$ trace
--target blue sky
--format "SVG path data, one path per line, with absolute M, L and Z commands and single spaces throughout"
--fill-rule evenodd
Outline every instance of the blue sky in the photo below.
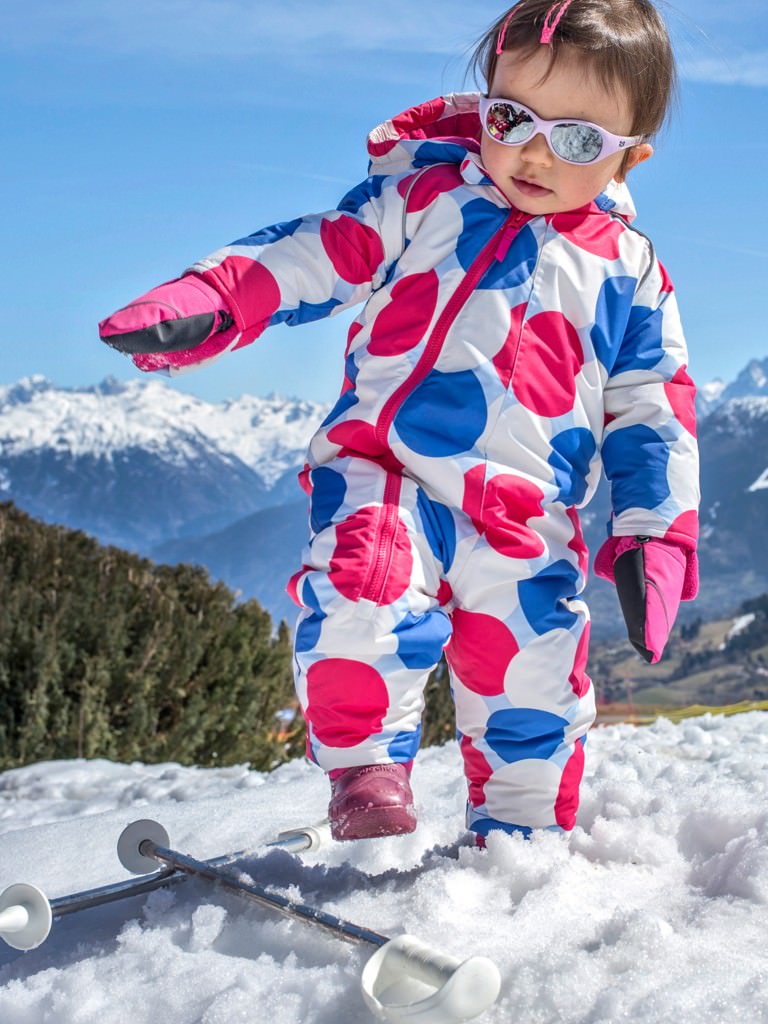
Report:
M 475 87 L 464 79 L 467 49 L 502 9 L 489 1 L 388 0 L 376 6 L 345 0 L 263 2 L 259 0 L 68 0 L 5 0 L 0 9 L 0 97 L 4 134 L 0 178 L 3 196 L 0 343 L 0 384 L 38 372 L 67 387 L 138 375 L 129 362 L 97 342 L 96 321 L 144 290 L 177 275 L 199 256 L 266 224 L 334 207 L 343 193 L 366 174 L 365 136 L 371 127 L 408 106 L 445 92 Z M 683 70 L 681 105 L 653 158 L 630 178 L 642 229 L 650 234 L 677 287 L 689 342 L 692 374 L 700 381 L 733 377 L 750 358 L 768 356 L 764 308 L 768 287 L 768 210 L 765 181 L 768 156 L 768 10 L 764 0 L 679 0 L 664 7 Z M 338 392 L 347 315 L 297 329 L 274 328 L 246 350 L 178 380 L 176 386 L 211 400 L 273 391 L 330 402 Z

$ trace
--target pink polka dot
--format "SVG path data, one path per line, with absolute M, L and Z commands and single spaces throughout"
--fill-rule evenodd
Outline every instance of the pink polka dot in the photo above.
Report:
M 698 515 L 695 510 L 689 510 L 679 515 L 673 522 L 667 530 L 665 534 L 665 539 L 676 540 L 687 540 L 692 547 L 699 535 L 699 524 Z
M 341 445 L 351 453 L 375 457 L 383 455 L 386 450 L 386 444 L 376 437 L 375 427 L 367 422 L 358 420 L 347 420 L 332 427 L 328 432 L 328 439 L 331 443 Z
M 673 284 L 663 264 L 659 261 L 658 265 L 662 276 L 662 281 L 660 291 L 664 293 L 672 293 L 674 290 Z
M 665 394 L 675 416 L 680 423 L 692 436 L 696 437 L 695 389 L 693 382 L 686 371 L 686 367 L 682 366 L 676 373 L 669 383 L 664 384 Z
M 563 415 L 573 408 L 576 391 L 575 379 L 583 364 L 583 351 L 577 331 L 561 312 L 549 311 L 536 314 L 528 319 L 524 327 L 513 382 L 513 393 L 527 409 L 541 416 L 552 417 Z
M 498 474 L 485 483 L 485 466 L 479 465 L 465 473 L 462 509 L 470 518 L 478 531 L 496 551 L 509 557 L 522 558 L 536 558 L 544 552 L 544 543 L 536 532 L 527 526 L 527 519 L 543 516 L 542 502 L 545 494 L 534 484 L 522 478 L 508 474 Z
M 580 519 L 578 511 L 575 507 L 571 507 L 566 510 L 566 514 L 573 525 L 574 530 L 574 534 L 571 540 L 568 544 L 568 548 L 577 554 L 579 569 L 586 579 L 588 571 L 588 550 L 585 543 Z
M 371 228 L 346 215 L 342 215 L 334 220 L 324 219 L 321 223 L 320 235 L 323 246 L 339 276 L 350 283 L 356 284 L 369 282 L 384 259 L 384 252 L 382 242 L 378 234 Z
M 389 707 L 389 696 L 384 678 L 368 664 L 346 659 L 330 658 L 313 663 L 307 671 L 307 706 L 305 714 L 317 739 L 329 747 L 353 747 L 381 731 L 383 720 Z
M 363 325 L 357 321 L 353 321 L 348 331 L 347 340 L 345 350 L 345 357 L 348 356 L 355 338 L 363 328 Z
M 398 185 L 398 191 L 402 198 L 408 197 L 408 212 L 417 212 L 425 209 L 440 194 L 451 190 L 461 183 L 462 179 L 458 169 L 455 165 L 444 165 L 440 164 L 426 171 L 421 171 L 402 180 Z M 411 187 L 415 177 L 416 183 Z
M 368 349 L 369 353 L 378 356 L 394 356 L 407 351 L 420 342 L 427 332 L 436 307 L 439 284 L 436 272 L 432 270 L 426 273 L 408 275 L 397 282 L 392 289 L 390 303 L 379 312 L 373 325 Z
M 575 746 L 574 751 L 565 766 L 555 804 L 554 810 L 556 823 L 562 828 L 568 831 L 572 830 L 575 824 L 579 801 L 579 789 L 584 769 L 584 746 L 579 740 Z
M 286 586 L 286 590 L 291 599 L 297 606 L 302 607 L 302 603 L 298 594 L 298 583 L 304 573 L 304 567 L 290 577 Z
M 464 474 L 464 494 L 462 504 L 462 509 L 472 520 L 476 526 L 480 524 L 483 500 L 485 471 L 485 466 L 480 464 L 475 466 Z
M 523 322 L 527 303 L 522 303 L 510 310 L 510 328 L 503 346 L 493 358 L 493 364 L 504 387 L 508 388 L 517 356 Z
M 595 216 L 594 212 L 584 210 L 559 213 L 552 216 L 550 223 L 563 237 L 581 249 L 594 255 L 610 260 L 616 260 L 620 254 L 619 240 L 625 229 L 621 223 L 602 216 Z
M 388 507 L 366 506 L 351 515 L 336 527 L 336 546 L 330 562 L 329 579 L 337 591 L 351 601 L 366 599 L 386 606 L 397 600 L 409 586 L 413 567 L 413 557 L 406 527 L 399 518 L 389 524 L 389 532 L 385 533 L 386 517 L 391 514 Z
M 582 633 L 577 646 L 573 669 L 569 677 L 574 693 L 580 698 L 587 694 L 592 683 L 586 672 L 591 624 L 587 622 Z
M 508 474 L 499 474 L 489 480 L 486 485 L 482 518 L 488 543 L 498 552 L 508 557 L 525 559 L 539 557 L 544 551 L 543 540 L 526 524 L 529 519 L 544 516 L 542 505 L 544 494 L 536 485 L 526 479 Z
M 471 805 L 476 808 L 483 805 L 486 801 L 484 787 L 492 774 L 492 769 L 484 755 L 473 746 L 469 736 L 463 735 L 460 742 L 460 749 L 464 762 L 465 772 L 469 785 L 469 800 Z
M 470 612 L 457 608 L 452 615 L 453 632 L 446 651 L 446 656 L 452 669 L 467 688 L 483 696 L 493 696 L 504 693 L 504 678 L 510 663 L 520 649 L 516 640 L 504 623 L 487 614 Z
M 385 140 L 380 142 L 375 142 L 369 139 L 367 148 L 370 156 L 375 157 L 381 157 L 392 151 L 399 143 L 399 138 L 394 138 Z

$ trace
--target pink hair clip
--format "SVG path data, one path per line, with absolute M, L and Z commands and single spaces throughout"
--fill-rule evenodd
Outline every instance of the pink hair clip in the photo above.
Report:
M 556 0 L 546 15 L 540 39 L 540 44 L 550 45 L 555 31 L 562 17 L 573 0 Z M 523 4 L 524 0 L 509 11 L 497 38 L 496 49 L 496 55 L 502 54 L 507 30 L 511 18 Z M 553 21 L 552 16 L 556 10 L 557 12 Z
M 497 38 L 496 50 L 496 54 L 499 55 L 503 52 L 503 46 L 509 22 L 518 7 L 514 7 L 507 16 Z
M 545 20 L 540 40 L 541 44 L 549 45 L 556 29 L 562 17 L 570 5 L 573 0 L 557 0 L 548 11 Z M 560 7 L 553 21 L 550 20 L 556 8 Z

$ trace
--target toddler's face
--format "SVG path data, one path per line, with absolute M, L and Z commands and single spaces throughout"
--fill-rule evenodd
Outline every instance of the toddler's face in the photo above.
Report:
M 520 146 L 510 146 L 494 141 L 483 130 L 481 138 L 481 157 L 487 173 L 515 207 L 527 213 L 538 215 L 575 209 L 592 201 L 618 172 L 624 156 L 628 155 L 628 169 L 650 156 L 654 150 L 645 143 L 585 166 L 566 163 L 555 156 L 541 133 Z M 518 101 L 544 119 L 579 119 L 594 123 L 617 135 L 630 136 L 632 127 L 632 113 L 628 98 L 623 90 L 617 93 L 609 91 L 584 66 L 577 56 L 561 53 L 549 76 L 543 80 L 549 64 L 549 49 L 543 45 L 531 58 L 523 59 L 512 51 L 507 51 L 499 56 L 489 95 Z

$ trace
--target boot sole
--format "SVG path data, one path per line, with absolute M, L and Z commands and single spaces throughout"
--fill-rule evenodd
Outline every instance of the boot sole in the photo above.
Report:
M 331 820 L 331 835 L 334 840 L 340 841 L 408 834 L 416 830 L 417 820 L 413 808 L 400 807 L 396 810 L 391 806 L 364 808 L 342 816 L 338 821 Z

